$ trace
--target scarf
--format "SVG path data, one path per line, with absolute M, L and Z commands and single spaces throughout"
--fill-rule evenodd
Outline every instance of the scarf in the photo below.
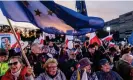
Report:
M 18 76 L 19 77 L 21 71 L 21 67 L 19 70 L 20 71 L 15 72 L 17 73 L 12 73 L 12 72 L 10 73 L 14 76 L 15 80 L 17 80 Z

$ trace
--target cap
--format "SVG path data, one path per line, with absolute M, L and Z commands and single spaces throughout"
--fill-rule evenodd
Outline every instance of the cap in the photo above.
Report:
M 100 67 L 101 66 L 107 64 L 105 63 L 109 63 L 107 59 L 101 59 L 99 62 Z

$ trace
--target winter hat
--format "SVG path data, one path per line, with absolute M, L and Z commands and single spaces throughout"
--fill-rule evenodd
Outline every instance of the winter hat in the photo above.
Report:
M 4 56 L 8 55 L 8 52 L 4 49 L 0 49 L 0 56 Z
M 101 66 L 107 64 L 105 63 L 109 63 L 107 59 L 101 59 L 99 62 L 100 67 Z
M 87 58 L 82 58 L 79 62 L 81 68 L 85 68 L 84 67 L 92 64 L 92 62 Z

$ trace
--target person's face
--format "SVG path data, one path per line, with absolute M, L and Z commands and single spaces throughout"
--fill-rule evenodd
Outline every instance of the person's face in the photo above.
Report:
M 89 48 L 89 52 L 93 54 L 95 51 L 95 47 L 93 48 Z
M 35 53 L 42 53 L 42 49 L 39 45 L 39 44 L 36 45 L 32 47 L 32 52 Z
M 0 62 L 2 62 L 6 60 L 6 56 L 0 56 Z
M 90 72 L 89 73 L 91 72 L 91 65 L 88 65 L 83 68 L 85 70 L 86 68 L 86 72 Z
M 65 54 L 67 50 L 66 49 L 64 46 L 63 51 L 64 55 Z
M 95 49 L 98 50 L 98 46 L 95 46 Z
M 109 72 L 111 69 L 111 68 L 109 63 L 107 63 L 101 66 L 101 70 L 105 72 Z
M 42 49 L 43 49 L 43 53 L 48 53 L 48 47 L 47 46 L 43 46 Z
M 76 59 L 76 56 L 77 54 L 73 52 L 70 52 L 70 54 L 69 58 L 72 59 Z
M 128 58 L 128 63 L 131 64 L 132 64 L 133 60 L 132 58 Z
M 19 71 L 22 66 L 22 65 L 18 60 L 17 58 L 14 58 L 10 60 L 8 64 L 10 69 L 12 73 L 15 73 Z
M 50 42 L 49 45 L 51 47 L 53 47 L 53 42 Z
M 56 75 L 57 71 L 57 64 L 55 63 L 49 63 L 46 69 L 46 70 L 49 74 L 53 76 Z
M 5 49 L 7 46 L 8 48 L 9 42 L 8 38 L 4 38 L 0 41 L 2 42 L 2 47 Z

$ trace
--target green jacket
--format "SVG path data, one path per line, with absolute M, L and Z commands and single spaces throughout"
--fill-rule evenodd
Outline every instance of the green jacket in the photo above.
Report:
M 8 63 L 6 62 L 1 62 L 0 65 L 0 76 L 3 76 L 5 74 L 9 67 L 8 68 Z

